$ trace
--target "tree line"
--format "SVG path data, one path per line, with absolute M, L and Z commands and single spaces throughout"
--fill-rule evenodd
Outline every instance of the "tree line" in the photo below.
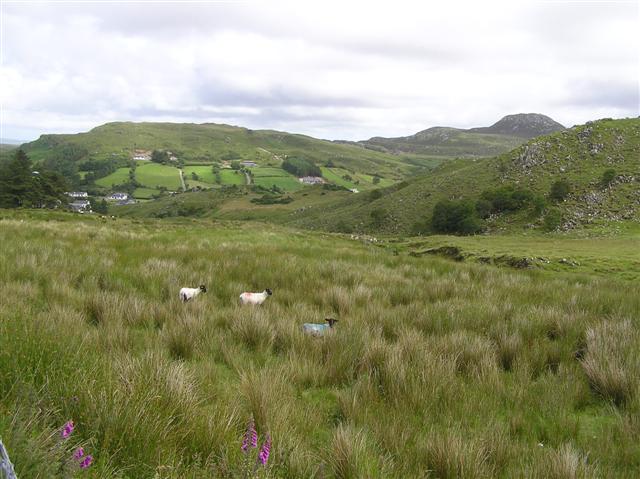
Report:
M 5 208 L 29 207 L 36 208 L 50 208 L 66 203 L 67 199 L 65 194 L 69 186 L 67 181 L 63 175 L 44 164 L 35 171 L 31 161 L 22 149 L 18 149 L 11 160 L 4 162 L 0 165 L 0 207 Z

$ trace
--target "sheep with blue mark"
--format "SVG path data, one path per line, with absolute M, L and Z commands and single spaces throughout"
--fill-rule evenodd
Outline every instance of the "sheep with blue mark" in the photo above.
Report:
M 303 332 L 312 336 L 321 336 L 333 330 L 334 324 L 338 322 L 338 320 L 333 318 L 325 318 L 326 324 L 310 323 L 303 323 Z

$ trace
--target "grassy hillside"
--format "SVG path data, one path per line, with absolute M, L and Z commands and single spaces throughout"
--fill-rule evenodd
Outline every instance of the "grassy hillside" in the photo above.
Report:
M 569 182 L 572 192 L 565 201 L 553 206 L 561 210 L 564 228 L 573 228 L 594 223 L 619 220 L 640 221 L 640 119 L 622 120 L 601 120 L 533 140 L 510 152 L 491 159 L 463 160 L 448 161 L 428 174 L 386 189 L 379 197 L 371 194 L 355 196 L 343 201 L 337 200 L 331 207 L 331 215 L 317 210 L 310 210 L 291 218 L 290 224 L 307 228 L 401 234 L 410 234 L 423 225 L 431 216 L 434 205 L 441 199 L 476 198 L 485 190 L 503 185 L 515 185 L 526 188 L 541 195 L 547 195 L 553 182 L 563 179 Z M 516 215 L 502 215 L 489 222 L 494 231 L 540 225 L 541 218 L 524 212 Z M 601 185 L 602 174 L 609 169 L 615 170 L 615 178 L 606 188 Z
M 95 461 L 82 475 L 89 478 L 175 478 L 242 477 L 243 466 L 252 469 L 256 450 L 248 461 L 239 449 L 246 425 L 253 416 L 261 443 L 268 432 L 274 440 L 267 470 L 257 469 L 264 478 L 388 478 L 637 477 L 640 473 L 640 364 L 638 360 L 640 294 L 635 283 L 568 275 L 510 271 L 489 266 L 458 264 L 430 257 L 410 257 L 331 236 L 258 225 L 194 222 L 106 221 L 54 213 L 1 212 L 0 295 L 0 433 L 20 477 L 63 477 L 73 466 L 72 451 L 81 444 Z M 332 335 L 313 339 L 301 333 L 301 324 L 332 316 L 340 320 Z M 275 292 L 262 308 L 242 308 L 236 303 L 239 292 L 267 287 Z M 179 288 L 206 283 L 208 291 L 186 305 L 177 300 Z M 63 442 L 58 429 L 71 418 L 76 424 L 72 436 Z
M 206 163 L 231 159 L 251 160 L 265 166 L 279 166 L 285 156 L 302 156 L 323 165 L 328 162 L 367 174 L 376 174 L 393 179 L 399 179 L 420 168 L 404 161 L 399 157 L 366 149 L 361 147 L 315 139 L 307 136 L 269 130 L 255 130 L 219 124 L 190 124 L 117 122 L 103 125 L 88 132 L 71 135 L 44 135 L 35 141 L 22 146 L 33 160 L 37 161 L 59 153 L 69 152 L 77 157 L 79 161 L 90 159 L 121 161 L 132 158 L 134 150 L 170 150 L 181 161 Z

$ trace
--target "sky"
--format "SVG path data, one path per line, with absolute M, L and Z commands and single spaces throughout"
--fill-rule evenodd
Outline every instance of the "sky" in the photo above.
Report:
M 76 133 L 112 121 L 157 121 L 230 124 L 256 129 L 275 129 L 330 139 L 360 140 L 376 136 L 405 136 L 433 126 L 471 127 L 491 125 L 506 114 L 540 112 L 568 126 L 604 117 L 636 117 L 640 115 L 640 1 L 402 1 L 298 1 L 153 2 L 149 1 L 33 2 L 1 0 L 0 89 L 0 138 L 31 140 L 45 133 Z

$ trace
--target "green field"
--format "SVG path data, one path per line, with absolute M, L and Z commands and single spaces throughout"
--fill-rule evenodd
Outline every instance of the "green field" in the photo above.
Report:
M 297 178 L 284 170 L 280 168 L 258 167 L 260 168 L 252 168 L 251 172 L 253 176 L 253 183 L 259 186 L 270 188 L 274 185 L 286 191 L 295 191 L 300 190 L 305 187 Z
M 0 210 L 0 296 L 0 433 L 20 477 L 59 477 L 73 449 L 81 444 L 95 459 L 86 476 L 93 478 L 175 478 L 242 477 L 244 456 L 239 449 L 247 422 L 254 418 L 261 443 L 268 432 L 274 440 L 268 469 L 261 476 L 275 478 L 340 478 L 388 478 L 637 477 L 640 473 L 640 445 L 637 419 L 640 412 L 639 320 L 640 296 L 636 282 L 557 272 L 518 271 L 478 264 L 460 264 L 434 257 L 414 257 L 333 235 L 304 232 L 266 225 L 196 221 L 105 220 L 53 212 Z M 302 322 L 321 322 L 326 316 L 340 319 L 332 335 L 313 339 L 301 333 Z M 275 292 L 262 307 L 240 307 L 236 299 L 242 290 L 259 291 L 269 286 Z M 177 300 L 180 287 L 206 283 L 209 291 L 184 305 Z M 69 441 L 60 441 L 59 427 L 72 418 L 77 426 Z M 559 237 L 553 251 L 562 252 L 565 244 Z
M 109 175 L 102 178 L 96 180 L 95 183 L 99 186 L 110 188 L 114 185 L 118 185 L 129 182 L 129 168 L 123 167 L 124 168 L 119 168 L 114 172 Z
M 159 194 L 160 190 L 148 188 L 136 188 L 133 195 L 135 198 L 144 199 L 150 199 L 155 195 Z
M 206 183 L 215 184 L 216 182 L 215 176 L 212 169 L 212 165 L 198 166 L 192 165 L 188 165 L 183 168 L 185 180 L 191 180 L 193 171 L 198 175 L 199 179 L 198 181 Z
M 291 177 L 292 175 L 286 171 L 280 168 L 268 167 L 258 167 L 254 168 L 249 168 L 254 177 Z
M 379 184 L 373 184 L 373 176 L 361 173 L 356 173 L 340 168 L 333 168 L 321 167 L 323 177 L 330 182 L 349 189 L 355 188 L 359 190 L 365 190 L 375 188 L 380 188 L 390 186 L 395 182 L 386 178 L 381 178 Z M 354 181 L 348 181 L 342 177 L 347 175 L 352 177 Z
M 174 167 L 155 163 L 146 163 L 136 167 L 136 180 L 146 187 L 153 188 L 164 186 L 169 190 L 178 191 L 181 187 L 181 183 L 179 177 L 179 169 Z
M 220 175 L 222 184 L 231 185 L 244 185 L 246 182 L 245 176 L 243 173 L 233 170 L 225 169 L 220 170 Z

